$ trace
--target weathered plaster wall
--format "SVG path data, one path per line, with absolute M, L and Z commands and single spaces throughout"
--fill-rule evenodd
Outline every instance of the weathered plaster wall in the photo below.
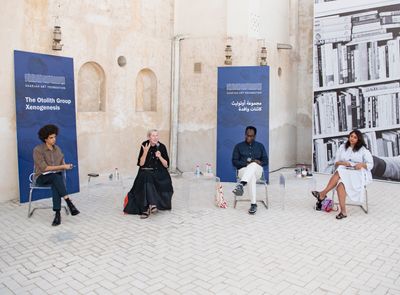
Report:
M 298 70 L 297 74 L 298 82 L 298 91 L 297 128 L 297 162 L 302 163 L 312 163 L 312 98 L 313 94 L 312 83 L 313 74 L 312 70 L 313 64 L 313 50 L 312 46 L 313 38 L 313 6 L 314 2 L 311 0 L 298 0 L 298 24 L 296 25 L 298 29 Z
M 16 1 L 8 0 L 2 2 L 2 11 L 0 37 L 0 79 L 3 83 L 0 114 L 2 144 L 0 160 L 3 168 L 1 172 L 0 201 L 18 198 L 18 192 L 14 82 L 13 73 L 13 49 L 73 57 L 74 63 L 76 100 L 80 101 L 77 89 L 79 68 L 87 62 L 92 61 L 100 65 L 104 71 L 106 79 L 106 112 L 77 112 L 78 150 L 81 182 L 85 182 L 87 172 L 110 172 L 117 166 L 123 174 L 135 174 L 139 144 L 146 138 L 146 131 L 151 128 L 160 129 L 160 140 L 169 146 L 170 107 L 170 71 L 172 24 L 174 8 L 172 0 L 130 1 L 56 1 L 36 0 Z M 135 112 L 136 76 L 142 68 L 150 68 L 157 76 L 157 112 Z M 63 50 L 59 53 L 51 50 L 53 28 L 57 14 L 62 31 Z M 116 60 L 121 54 L 127 58 L 127 66 L 119 67 Z
M 260 48 L 260 44 L 264 43 L 268 51 L 268 62 L 270 69 L 270 164 L 271 170 L 294 164 L 300 159 L 309 163 L 311 158 L 298 158 L 297 145 L 301 146 L 303 150 L 309 150 L 311 141 L 307 142 L 298 132 L 298 127 L 306 129 L 307 117 L 311 118 L 307 112 L 309 96 L 302 89 L 303 83 L 308 84 L 307 77 L 299 81 L 298 76 L 305 71 L 299 64 L 304 61 L 300 57 L 300 46 L 305 45 L 307 39 L 298 44 L 299 31 L 305 29 L 298 26 L 298 1 L 233 1 L 227 0 L 225 10 L 221 7 L 220 12 L 216 11 L 209 15 L 191 16 L 191 22 L 185 21 L 186 15 L 178 10 L 176 14 L 175 34 L 185 33 L 188 37 L 181 42 L 181 78 L 178 147 L 178 168 L 184 171 L 193 170 L 196 164 L 211 162 L 215 167 L 216 143 L 217 71 L 217 67 L 224 65 L 224 48 L 227 43 L 232 44 L 233 56 L 233 65 L 240 66 L 257 65 L 257 60 Z M 225 18 L 223 23 L 227 32 L 219 27 L 209 33 L 210 37 L 205 37 L 199 33 L 198 27 L 202 24 L 202 19 L 218 19 L 221 24 L 221 18 Z M 292 50 L 277 50 L 277 43 L 284 43 L 293 45 Z M 194 73 L 194 63 L 202 63 L 202 73 Z M 184 31 L 179 31 L 181 21 L 186 24 Z M 213 1 L 201 1 L 204 7 Z M 254 24 L 259 16 L 259 26 Z M 177 0 L 178 5 L 186 0 Z M 223 5 L 222 1 L 218 1 L 219 5 Z M 305 118 L 301 115 L 306 112 Z M 307 56 L 303 50 L 302 54 Z
M 300 162 L 311 163 L 311 121 L 312 53 L 311 46 L 313 0 L 248 0 L 191 0 L 135 0 L 93 1 L 7 0 L 2 2 L 2 16 L 0 20 L 0 79 L 2 86 L 0 117 L 0 131 L 2 142 L 0 157 L 1 169 L 0 201 L 18 198 L 17 156 L 13 67 L 13 49 L 73 57 L 76 82 L 76 99 L 79 103 L 78 86 L 78 75 L 80 67 L 88 62 L 97 63 L 105 73 L 105 112 L 77 112 L 78 146 L 81 182 L 85 182 L 87 172 L 109 172 L 117 166 L 123 174 L 135 174 L 138 147 L 149 128 L 159 128 L 160 140 L 169 146 L 170 126 L 171 42 L 172 35 L 183 34 L 188 35 L 181 43 L 181 71 L 178 147 L 178 168 L 184 171 L 193 170 L 197 163 L 211 162 L 215 170 L 217 86 L 217 67 L 224 64 L 224 49 L 227 42 L 233 46 L 233 65 L 256 65 L 261 43 L 265 44 L 268 50 L 268 61 L 270 68 L 270 168 L 274 169 Z M 136 112 L 136 80 L 139 70 L 149 68 L 157 76 L 157 112 Z M 52 31 L 57 14 L 62 28 L 64 48 L 61 52 L 51 51 Z M 119 67 L 116 60 L 121 54 L 127 58 L 127 66 Z M 277 50 L 277 43 L 287 43 L 294 47 L 290 50 Z M 194 63 L 201 63 L 201 73 L 194 73 Z
M 0 19 L 0 75 L 1 87 L 0 106 L 0 124 L 1 144 L 0 161 L 2 169 L 0 169 L 0 201 L 8 200 L 16 198 L 18 193 L 18 188 L 17 175 L 18 171 L 17 162 L 16 122 L 15 107 L 14 84 L 14 74 L 13 51 L 17 45 L 21 44 L 23 39 L 22 35 L 24 22 L 24 13 L 15 13 L 23 8 L 23 1 L 5 1 L 2 5 L 2 16 Z

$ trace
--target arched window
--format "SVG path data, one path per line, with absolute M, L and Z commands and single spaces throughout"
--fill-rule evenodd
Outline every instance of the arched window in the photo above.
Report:
M 137 74 L 136 85 L 136 112 L 146 111 L 157 112 L 157 80 L 156 76 L 152 70 L 148 69 L 143 69 Z
M 87 62 L 81 66 L 78 75 L 78 100 L 77 98 L 79 112 L 96 112 L 105 111 L 105 101 L 106 97 L 105 92 L 105 75 L 103 70 L 101 66 L 94 62 Z

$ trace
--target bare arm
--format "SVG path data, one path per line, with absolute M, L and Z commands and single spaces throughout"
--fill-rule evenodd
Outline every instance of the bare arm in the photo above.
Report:
M 351 166 L 351 163 L 346 161 L 338 161 L 335 163 L 335 167 L 340 166 L 344 166 L 348 167 Z
M 165 160 L 162 156 L 160 151 L 157 151 L 155 155 L 160 161 L 162 165 L 166 168 L 168 168 L 168 164 L 167 160 Z
M 145 163 L 148 152 L 150 147 L 150 143 L 145 144 L 147 145 L 142 145 L 143 153 L 141 157 L 140 158 L 139 162 L 139 166 L 143 166 Z
M 356 170 L 358 170 L 363 169 L 361 168 L 367 169 L 367 164 L 365 163 L 358 163 L 354 166 Z

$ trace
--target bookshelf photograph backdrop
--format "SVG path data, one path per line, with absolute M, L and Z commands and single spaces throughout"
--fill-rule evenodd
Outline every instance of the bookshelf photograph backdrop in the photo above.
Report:
M 400 182 L 400 6 L 399 1 L 358 0 L 352 1 L 343 0 L 331 1 L 316 0 L 314 8 L 313 81 L 313 171 L 321 173 L 333 173 L 335 155 L 339 146 L 347 141 L 347 137 L 351 130 L 358 129 L 363 133 L 365 141 L 374 158 L 373 178 Z

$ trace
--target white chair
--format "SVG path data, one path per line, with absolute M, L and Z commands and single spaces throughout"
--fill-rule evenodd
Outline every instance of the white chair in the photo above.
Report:
M 260 184 L 264 186 L 265 190 L 265 197 L 262 199 L 257 199 L 256 202 L 258 202 L 262 203 L 265 207 L 267 210 L 269 207 L 268 190 L 267 186 L 267 182 L 264 175 L 264 171 L 263 171 L 261 176 L 260 179 L 257 180 L 256 184 Z M 247 201 L 247 202 L 252 200 L 249 199 L 243 199 L 242 196 L 238 196 L 234 195 L 234 208 L 236 208 L 237 202 Z M 238 181 L 240 180 L 238 176 L 238 171 L 236 171 L 236 177 Z
M 29 196 L 28 218 L 30 218 L 33 214 L 36 209 L 51 209 L 54 207 L 50 206 L 44 206 L 36 207 L 32 208 L 32 195 L 34 190 L 46 190 L 51 191 L 51 185 L 41 186 L 37 184 L 36 183 L 33 178 L 34 174 L 35 173 L 31 173 L 29 176 L 29 180 L 30 184 L 29 185 L 30 189 Z M 69 213 L 67 209 L 66 206 L 62 205 L 61 207 L 65 209 L 67 216 Z M 66 175 L 65 171 L 63 171 L 64 183 L 66 183 Z
M 364 188 L 365 199 L 363 203 L 346 203 L 346 206 L 355 206 L 360 207 L 367 215 L 368 213 L 368 200 L 367 187 L 365 184 L 363 190 Z M 335 195 L 337 194 L 336 192 L 336 188 L 332 190 L 332 200 L 336 206 L 340 204 L 337 202 L 335 202 Z

